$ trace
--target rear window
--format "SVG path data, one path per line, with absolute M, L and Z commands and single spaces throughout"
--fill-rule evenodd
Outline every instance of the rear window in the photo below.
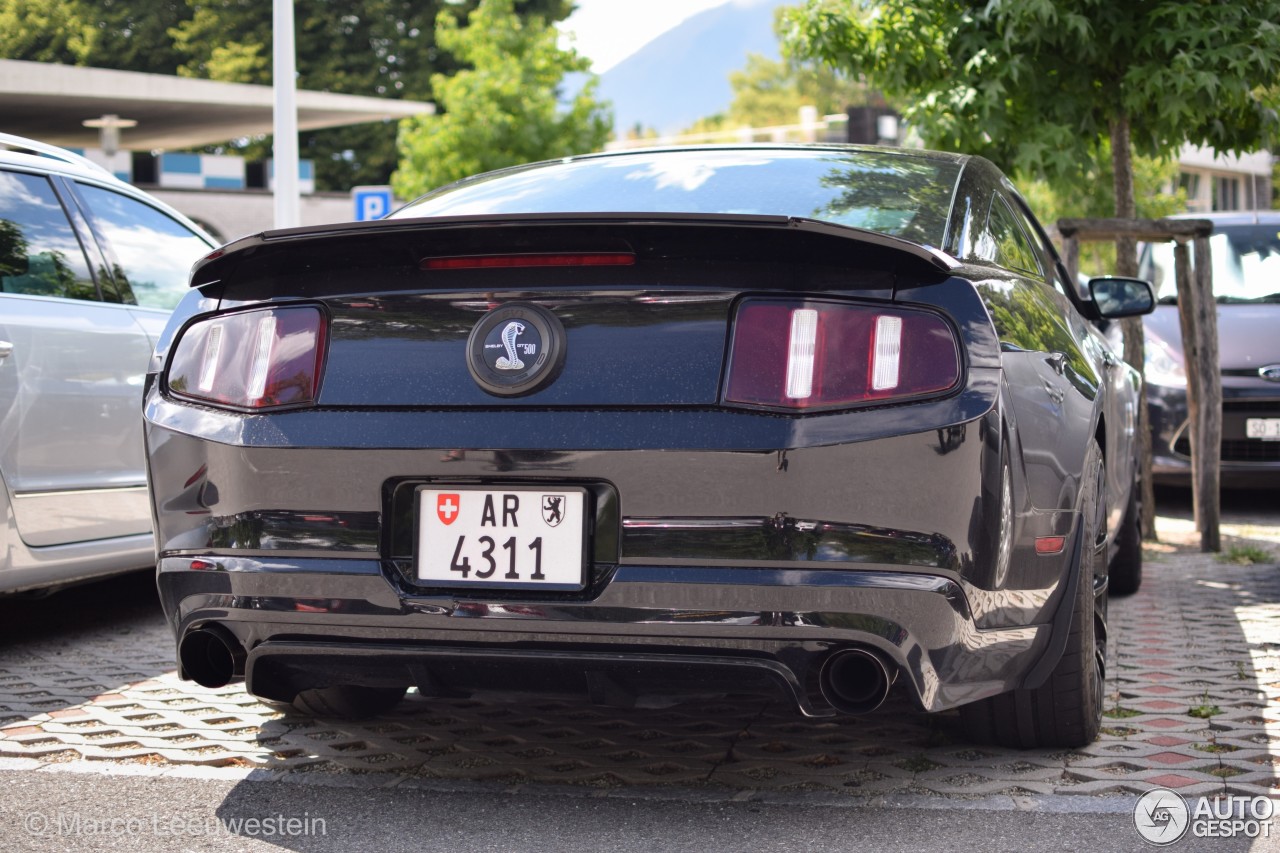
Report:
M 391 218 L 529 213 L 631 212 L 777 215 L 815 219 L 880 232 L 934 247 L 942 246 L 954 187 L 961 168 L 959 163 L 896 152 L 808 150 L 693 149 L 567 160 L 483 175 L 436 190 L 394 213 Z

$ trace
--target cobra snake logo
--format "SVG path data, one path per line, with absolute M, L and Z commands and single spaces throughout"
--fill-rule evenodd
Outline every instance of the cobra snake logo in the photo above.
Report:
M 497 369 L 510 370 L 519 370 L 524 368 L 525 364 L 518 356 L 515 345 L 516 338 L 524 332 L 525 328 L 524 324 L 513 320 L 503 330 L 500 337 L 506 351 L 507 355 L 496 359 L 494 365 Z

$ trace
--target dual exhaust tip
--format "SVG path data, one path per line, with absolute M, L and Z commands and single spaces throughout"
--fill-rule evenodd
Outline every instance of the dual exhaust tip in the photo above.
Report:
M 897 669 L 886 662 L 880 654 L 861 648 L 849 648 L 833 652 L 823 663 L 820 673 L 820 687 L 824 698 L 838 711 L 849 714 L 864 714 L 873 711 L 883 703 L 897 675 Z
M 207 688 L 216 688 L 224 686 L 236 678 L 243 677 L 246 653 L 242 645 L 228 629 L 218 624 L 210 624 L 189 632 L 183 637 L 178 650 L 180 664 L 186 677 Z
M 860 648 L 836 650 L 824 661 L 820 673 L 820 685 L 823 696 L 838 711 L 850 714 L 868 713 L 879 707 L 887 696 L 897 673 L 879 654 Z M 237 638 L 226 628 L 217 624 L 210 624 L 186 633 L 179 646 L 179 659 L 185 676 L 207 688 L 219 688 L 244 675 L 246 651 Z

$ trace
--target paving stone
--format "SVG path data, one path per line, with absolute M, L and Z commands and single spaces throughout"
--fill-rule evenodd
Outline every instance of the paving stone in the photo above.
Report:
M 1081 796 L 1124 798 L 1162 785 L 1186 794 L 1280 794 L 1280 577 L 1274 566 L 1227 566 L 1182 544 L 1150 558 L 1141 592 L 1111 602 L 1104 728 L 1098 742 L 1079 750 L 1012 750 L 967 742 L 957 712 L 924 715 L 898 687 L 883 708 L 861 718 L 805 719 L 785 704 L 754 699 L 700 699 L 670 708 L 615 710 L 574 702 L 489 693 L 469 699 L 425 699 L 415 693 L 379 719 L 357 723 L 290 717 L 247 696 L 239 685 L 209 690 L 177 679 L 170 635 L 158 613 L 113 631 L 0 647 L 0 768 L 114 767 L 126 772 L 253 774 L 343 786 L 457 786 L 458 790 L 570 791 L 695 799 L 718 792 L 746 800 L 823 795 L 914 802 Z M 1280 526 L 1267 527 L 1280 542 Z

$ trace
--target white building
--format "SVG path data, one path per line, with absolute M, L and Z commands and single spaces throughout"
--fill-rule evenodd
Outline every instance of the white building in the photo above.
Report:
M 0 59 L 0 130 L 79 151 L 127 181 L 136 183 L 209 229 L 218 238 L 228 240 L 274 227 L 273 177 L 271 164 L 252 164 L 234 156 L 180 153 L 185 150 L 273 132 L 274 95 L 271 87 L 114 70 Z M 296 93 L 298 129 L 312 130 L 370 122 L 391 121 L 435 111 L 431 103 L 301 90 Z M 357 214 L 350 193 L 314 193 L 313 162 L 300 162 L 301 224 L 308 225 L 350 220 Z M 104 133 L 104 125 L 114 126 L 110 134 Z
M 1178 161 L 1180 186 L 1186 190 L 1189 211 L 1199 213 L 1264 209 L 1271 208 L 1273 156 L 1265 151 L 1241 155 L 1219 154 L 1212 149 L 1188 145 L 1183 148 Z

